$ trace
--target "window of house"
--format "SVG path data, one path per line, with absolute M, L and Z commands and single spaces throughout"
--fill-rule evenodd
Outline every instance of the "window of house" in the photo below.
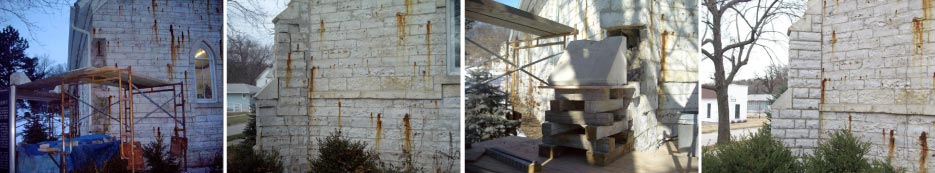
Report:
M 194 67 L 195 83 L 195 87 L 196 97 L 199 102 L 211 102 L 216 101 L 216 90 L 214 83 L 215 79 L 213 63 L 213 59 L 205 49 L 200 48 L 196 50 L 193 59 Z
M 733 110 L 735 110 L 734 114 L 735 112 L 734 116 L 735 114 L 735 119 L 738 119 L 739 121 L 740 117 L 740 106 L 739 104 L 735 104 L 735 109 Z
M 707 118 L 709 118 L 710 120 L 711 116 L 711 105 L 712 107 L 711 103 L 708 103 L 707 106 Z
M 447 66 L 447 71 L 449 75 L 460 75 L 461 61 L 460 39 L 461 29 L 461 3 L 457 0 L 447 0 L 447 16 L 449 16 L 446 23 L 447 23 L 448 30 L 447 39 L 449 40 L 447 46 L 447 54 L 446 58 Z

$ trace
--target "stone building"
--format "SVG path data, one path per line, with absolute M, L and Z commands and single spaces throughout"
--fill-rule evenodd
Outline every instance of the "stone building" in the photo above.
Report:
M 659 147 L 663 138 L 673 133 L 672 126 L 676 123 L 681 111 L 690 110 L 697 111 L 698 100 L 697 95 L 698 35 L 697 1 L 669 0 L 645 0 L 629 1 L 607 0 L 523 0 L 518 8 L 567 26 L 573 27 L 578 32 L 562 37 L 543 38 L 539 35 L 513 31 L 509 41 L 535 39 L 542 43 L 552 43 L 557 42 L 563 44 L 538 46 L 528 43 L 522 43 L 502 49 L 504 57 L 521 66 L 562 52 L 566 43 L 575 40 L 601 40 L 614 36 L 626 36 L 628 50 L 619 50 L 628 52 L 628 81 L 638 84 L 640 99 L 632 100 L 627 116 L 631 119 L 636 141 L 634 148 L 641 151 L 654 150 Z M 541 135 L 536 129 L 544 120 L 544 113 L 549 109 L 549 100 L 553 100 L 553 90 L 539 87 L 546 85 L 529 75 L 517 72 L 507 76 L 504 85 L 514 109 L 524 115 L 535 118 L 536 123 L 524 123 L 524 134 L 537 139 Z M 549 60 L 534 64 L 524 69 L 542 79 L 549 78 L 558 60 L 557 56 Z M 492 65 L 502 71 L 512 70 L 507 64 Z
M 145 1 L 105 0 L 101 1 L 79 0 L 72 7 L 68 66 L 69 70 L 91 67 L 115 67 L 123 68 L 132 67 L 133 74 L 139 74 L 172 82 L 179 82 L 185 79 L 187 103 L 184 110 L 187 114 L 186 125 L 188 129 L 188 167 L 208 166 L 221 151 L 223 136 L 222 83 L 223 65 L 221 41 L 223 34 L 223 0 L 199 1 Z M 146 115 L 159 108 L 138 94 L 135 98 L 134 116 L 137 121 L 134 133 L 137 140 L 144 144 L 154 141 L 156 134 L 153 129 L 159 127 L 167 144 L 173 128 L 173 118 L 161 112 Z M 84 119 L 81 123 L 81 134 L 93 133 L 119 136 L 118 124 L 106 115 L 97 113 L 88 106 L 82 106 L 78 109 L 82 116 L 93 113 L 93 117 Z M 103 106 L 110 96 L 118 95 L 116 89 L 95 84 L 80 89 L 80 97 L 89 104 Z M 151 94 L 147 96 L 157 102 L 162 103 L 174 97 L 170 94 Z M 116 111 L 119 106 L 113 105 L 109 108 Z
M 935 50 L 932 46 L 933 4 L 931 0 L 889 1 L 834 1 L 810 0 L 802 18 L 790 27 L 789 88 L 773 106 L 772 135 L 797 154 L 811 154 L 819 143 L 829 138 L 830 131 L 847 129 L 860 139 L 871 144 L 870 158 L 881 160 L 892 160 L 893 165 L 911 172 L 922 172 L 929 169 L 935 160 L 930 151 L 935 120 L 935 58 Z
M 458 1 L 450 0 L 321 1 L 294 0 L 275 19 L 274 72 L 275 80 L 257 94 L 257 144 L 261 149 L 278 151 L 288 172 L 303 172 L 309 168 L 308 160 L 318 156 L 317 141 L 337 130 L 350 139 L 365 142 L 380 155 L 381 160 L 403 167 L 408 163 L 428 171 L 454 171 L 459 169 L 460 121 L 460 99 L 459 30 Z

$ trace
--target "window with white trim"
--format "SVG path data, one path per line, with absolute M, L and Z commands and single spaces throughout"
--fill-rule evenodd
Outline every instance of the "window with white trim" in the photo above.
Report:
M 202 48 L 198 48 L 195 52 L 193 57 L 194 77 L 195 86 L 196 100 L 200 102 L 212 102 L 216 101 L 216 94 L 217 90 L 214 83 L 216 76 L 215 78 L 213 63 L 214 65 L 214 58 L 209 54 L 211 53 Z

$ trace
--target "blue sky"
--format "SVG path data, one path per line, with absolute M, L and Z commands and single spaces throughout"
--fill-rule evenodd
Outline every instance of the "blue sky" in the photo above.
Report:
M 519 1 L 521 0 L 497 0 L 495 1 L 500 2 L 513 7 L 516 8 L 518 8 L 519 4 Z
M 27 56 L 34 57 L 42 55 L 48 55 L 53 62 L 63 64 L 67 62 L 68 50 L 68 40 L 70 11 L 69 6 L 63 6 L 59 7 L 50 7 L 49 13 L 31 13 L 25 17 L 35 23 L 37 27 L 33 30 L 33 34 L 26 28 L 24 23 L 9 13 L 0 13 L 0 27 L 4 28 L 9 25 L 18 31 L 21 37 L 27 38 L 29 42 L 29 47 L 26 51 Z

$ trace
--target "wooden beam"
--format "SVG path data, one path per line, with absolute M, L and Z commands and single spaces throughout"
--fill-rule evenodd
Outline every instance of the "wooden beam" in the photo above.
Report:
M 585 131 L 585 135 L 586 135 L 588 140 L 595 140 L 606 137 L 623 132 L 627 129 L 629 125 L 627 121 L 618 121 L 609 126 L 584 126 Z
M 565 124 L 591 125 L 606 126 L 612 125 L 614 121 L 614 113 L 586 113 L 582 111 L 570 111 L 564 112 L 550 111 L 546 111 L 545 118 L 547 122 L 551 122 Z
M 609 88 L 597 88 L 593 89 L 555 89 L 555 99 L 558 100 L 586 101 L 602 100 L 606 100 L 610 99 L 610 92 Z
M 556 135 L 573 131 L 578 130 L 580 131 L 585 129 L 580 125 L 572 124 L 563 124 L 548 122 L 542 124 L 542 134 L 543 136 L 547 136 Z
M 566 147 L 582 149 L 590 151 L 610 152 L 615 144 L 615 138 L 607 137 L 595 140 L 588 140 L 587 135 L 583 134 L 560 134 L 562 135 L 543 136 L 542 141 L 546 144 L 561 146 Z
M 465 3 L 465 18 L 475 20 L 523 32 L 540 36 L 545 36 L 565 34 L 575 32 L 574 28 L 565 25 L 536 15 L 516 8 L 511 7 L 493 0 L 467 0 Z

